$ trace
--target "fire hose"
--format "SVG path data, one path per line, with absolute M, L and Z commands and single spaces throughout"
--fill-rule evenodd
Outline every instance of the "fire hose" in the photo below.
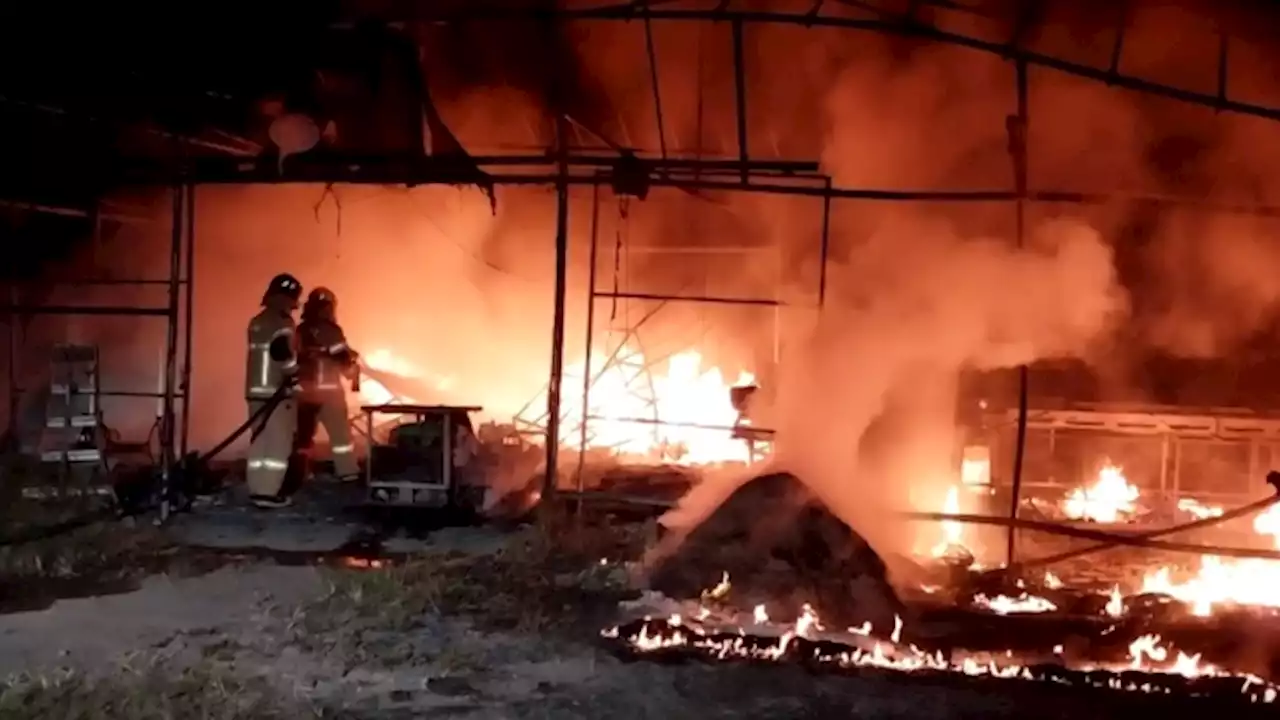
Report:
M 50 525 L 30 528 L 0 539 L 0 548 L 11 547 L 49 539 L 104 521 L 114 519 L 121 520 L 143 514 L 157 508 L 159 503 L 148 486 L 146 500 L 141 502 L 130 502 L 122 488 L 116 487 L 116 504 Z M 261 405 L 250 417 L 210 450 L 200 455 L 183 458 L 168 469 L 169 486 L 162 489 L 162 494 L 172 494 L 174 488 L 172 480 L 202 467 L 252 428 L 251 438 L 256 438 L 262 431 L 271 414 L 287 396 L 290 386 L 283 385 Z
M 1162 541 L 1155 538 L 1216 525 L 1263 510 L 1280 502 L 1280 472 L 1271 471 L 1265 480 L 1275 489 L 1272 495 L 1214 517 L 1202 518 L 1185 524 L 1133 534 L 1121 534 L 1064 525 L 1059 523 L 995 516 L 925 512 L 904 513 L 908 519 L 998 526 L 1094 541 L 1098 543 L 1087 547 L 1012 564 L 1008 567 L 991 572 L 1008 572 L 1017 568 L 1050 564 L 1119 546 L 1124 546 L 1183 553 L 1215 555 L 1234 558 L 1280 560 L 1280 552 L 1247 548 L 1211 546 Z

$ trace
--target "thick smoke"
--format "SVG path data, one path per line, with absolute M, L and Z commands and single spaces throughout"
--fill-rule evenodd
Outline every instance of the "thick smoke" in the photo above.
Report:
M 914 501 L 936 502 L 954 480 L 950 465 L 953 445 L 947 432 L 955 411 L 954 378 L 959 369 L 1010 367 L 1022 362 L 1079 354 L 1108 328 L 1125 306 L 1125 296 L 1115 281 L 1110 248 L 1088 227 L 1062 220 L 1037 229 L 1035 247 L 1016 251 L 1004 240 L 959 238 L 944 228 L 907 223 L 878 233 L 855 261 L 841 269 L 842 280 L 860 290 L 835 297 L 810 331 L 787 356 L 778 391 L 776 464 L 802 476 L 835 512 L 876 539 L 875 519 L 888 507 L 905 507 Z M 859 455 L 859 444 L 875 421 L 888 411 L 900 412 L 898 442 L 883 443 L 879 460 Z

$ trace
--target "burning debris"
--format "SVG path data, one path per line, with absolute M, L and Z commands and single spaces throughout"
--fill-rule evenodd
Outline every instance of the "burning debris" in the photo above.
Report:
M 1062 642 L 1045 645 L 1046 650 L 958 650 L 951 639 L 939 638 L 934 628 L 911 634 L 899 615 L 889 625 L 876 627 L 869 623 L 840 630 L 829 630 L 812 606 L 803 604 L 793 624 L 773 623 L 764 605 L 757 605 L 750 613 L 714 610 L 706 603 L 729 594 L 731 585 L 727 574 L 690 616 L 675 612 L 660 620 L 651 615 L 604 630 L 601 635 L 632 657 L 651 659 L 698 659 L 711 661 L 794 662 L 817 671 L 844 672 L 873 670 L 932 676 L 958 675 L 1004 680 L 1042 681 L 1075 686 L 1144 693 L 1231 696 L 1246 704 L 1270 704 L 1280 699 L 1280 688 L 1254 674 L 1229 672 L 1202 659 L 1202 655 L 1183 652 L 1157 633 L 1143 633 L 1121 642 L 1114 623 L 1101 630 L 1100 637 L 1112 636 L 1109 642 L 1098 642 L 1094 659 Z M 997 613 L 1015 613 L 1018 605 L 1036 613 L 1056 609 L 1028 598 L 987 600 L 988 606 Z
M 968 653 L 931 650 L 902 640 L 902 623 L 898 620 L 889 638 L 875 639 L 858 627 L 836 634 L 817 632 L 818 618 L 806 611 L 789 628 L 765 630 L 760 625 L 725 627 L 676 615 L 663 620 L 647 618 L 602 631 L 603 638 L 620 641 L 626 653 L 651 659 L 684 657 L 718 661 L 796 662 L 816 670 L 839 671 L 877 670 L 931 676 L 952 674 L 1006 680 L 1041 681 L 1077 686 L 1146 693 L 1233 696 L 1248 704 L 1273 704 L 1280 695 L 1279 688 L 1254 675 L 1235 675 L 1201 662 L 1199 656 L 1179 652 L 1157 635 L 1141 635 L 1127 645 L 1127 657 L 1110 663 L 1068 667 L 1061 661 L 1062 647 L 1056 645 L 1048 657 L 1018 658 L 1009 653 Z
M 1230 696 L 1245 704 L 1270 704 L 1280 699 L 1280 688 L 1269 680 L 1280 665 L 1280 635 L 1275 631 L 1279 562 L 1205 556 L 1191 578 L 1175 582 L 1172 567 L 1150 568 L 1139 585 L 1073 586 L 1051 572 L 1037 577 L 980 571 L 964 525 L 943 520 L 935 542 L 922 547 L 923 562 L 946 569 L 940 574 L 921 573 L 938 584 L 893 590 L 888 583 L 884 564 L 859 536 L 819 505 L 793 475 L 781 473 L 753 478 L 685 537 L 667 537 L 668 551 L 653 564 L 649 587 L 664 595 L 643 600 L 644 617 L 626 620 L 602 633 L 626 655 L 643 658 L 796 663 L 815 670 L 838 672 L 889 671 L 933 676 L 960 675 L 1173 695 Z M 1132 523 L 1142 495 L 1117 466 L 1106 463 L 1095 482 L 1068 492 L 1061 506 L 1062 515 L 1100 523 Z M 1179 503 L 1178 511 L 1191 517 L 1231 520 L 1253 511 L 1252 530 L 1280 550 L 1280 506 L 1265 500 L 1231 511 L 1198 504 Z M 961 490 L 972 484 L 962 482 L 947 491 L 942 509 L 951 515 L 961 511 Z M 795 617 L 794 623 L 776 623 L 772 617 Z
M 889 623 L 904 610 L 888 580 L 885 563 L 855 531 L 825 508 L 796 477 L 786 472 L 759 476 L 742 485 L 703 522 L 683 536 L 673 532 L 662 539 L 649 572 L 649 588 L 674 598 L 699 599 L 703 590 L 731 578 L 736 602 L 773 602 L 800 608 L 807 603 L 833 622 L 850 625 L 864 622 Z
M 1086 486 L 1074 488 L 1068 494 L 1063 504 L 1063 509 L 1067 517 L 1076 520 L 1083 520 L 1101 523 L 1116 523 L 1132 516 L 1136 509 L 1136 502 L 1139 496 L 1138 488 L 1130 484 L 1120 468 L 1108 463 L 1103 466 L 1094 482 Z
M 700 352 L 690 350 L 651 358 L 638 348 L 624 344 L 611 353 L 593 352 L 588 396 L 584 397 L 580 391 L 566 390 L 562 396 L 562 439 L 575 448 L 585 439 L 585 449 L 603 451 L 632 462 L 665 463 L 686 466 L 728 463 L 749 463 L 752 459 L 748 444 L 732 435 L 741 415 L 732 400 L 732 387 L 753 384 L 755 376 L 743 370 L 731 384 L 722 368 L 706 365 Z M 531 410 L 541 411 L 546 405 L 545 391 L 525 405 L 517 420 L 540 430 L 546 415 L 527 417 Z M 584 362 L 575 363 L 565 368 L 563 385 L 566 389 L 580 389 L 588 372 Z

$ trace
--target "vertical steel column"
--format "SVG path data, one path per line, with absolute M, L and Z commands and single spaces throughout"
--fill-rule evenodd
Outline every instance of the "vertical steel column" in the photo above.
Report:
M 747 110 L 744 52 L 744 25 L 742 20 L 738 19 L 733 21 L 731 25 L 735 87 L 735 98 L 737 138 L 739 161 L 742 165 L 741 172 L 741 182 L 746 185 L 749 181 L 748 160 L 748 133 Z
M 818 302 L 820 308 L 824 306 L 827 287 L 827 264 L 830 240 L 830 220 L 832 201 L 831 193 L 832 187 L 832 179 L 828 176 L 825 181 L 824 188 L 820 245 L 820 256 Z
M 194 287 L 196 188 L 195 184 L 187 184 L 186 189 L 185 281 L 183 290 L 185 294 L 183 350 L 183 365 L 181 377 L 182 403 L 181 435 L 180 440 L 180 457 L 185 457 L 189 450 L 189 431 L 192 406 L 192 356 L 194 325 Z
M 175 390 L 177 371 L 178 329 L 180 300 L 185 198 L 184 185 L 178 184 L 173 187 L 173 204 L 168 293 L 168 306 L 162 399 L 162 408 L 159 438 L 161 453 L 161 502 L 160 521 L 167 521 L 171 508 L 171 485 L 174 462 L 175 425 L 174 420 Z
M 1017 197 L 1015 204 L 1015 239 L 1018 248 L 1023 248 L 1025 241 L 1025 211 L 1027 191 L 1027 129 L 1028 125 L 1027 76 L 1027 62 L 1019 58 L 1015 64 L 1017 104 L 1016 115 L 1008 117 L 1007 130 L 1009 138 L 1009 150 L 1013 164 Z M 1010 519 L 1016 519 L 1020 502 L 1027 428 L 1029 369 L 1025 363 L 1018 367 L 1018 416 L 1010 506 Z M 1007 535 L 1007 550 L 1006 563 L 1011 566 L 1015 558 L 1016 531 L 1011 523 Z
M 557 194 L 554 305 L 551 357 L 548 386 L 547 419 L 545 454 L 545 474 L 543 486 L 543 500 L 549 500 L 556 490 L 558 455 L 560 439 L 561 401 L 565 329 L 568 241 L 567 233 L 569 193 L 568 138 L 567 121 L 563 112 L 557 85 L 557 92 L 552 104 L 555 112 L 555 137 L 558 171 L 556 185 Z
M 600 182 L 593 183 L 590 240 L 588 287 L 586 317 L 582 393 L 582 417 L 580 421 L 580 444 L 577 468 L 577 489 L 580 494 L 584 489 L 584 480 L 583 476 L 588 435 L 587 420 L 589 413 L 589 398 L 592 379 L 592 371 L 591 367 L 596 293 L 598 254 L 598 235 Z

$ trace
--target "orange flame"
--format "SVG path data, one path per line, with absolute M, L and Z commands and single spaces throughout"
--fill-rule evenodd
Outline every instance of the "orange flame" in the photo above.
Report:
M 1075 488 L 1068 494 L 1063 507 L 1065 514 L 1073 520 L 1087 520 L 1103 523 L 1115 523 L 1135 511 L 1139 490 L 1128 482 L 1120 467 L 1107 464 L 1100 471 L 1095 481 L 1088 486 Z

